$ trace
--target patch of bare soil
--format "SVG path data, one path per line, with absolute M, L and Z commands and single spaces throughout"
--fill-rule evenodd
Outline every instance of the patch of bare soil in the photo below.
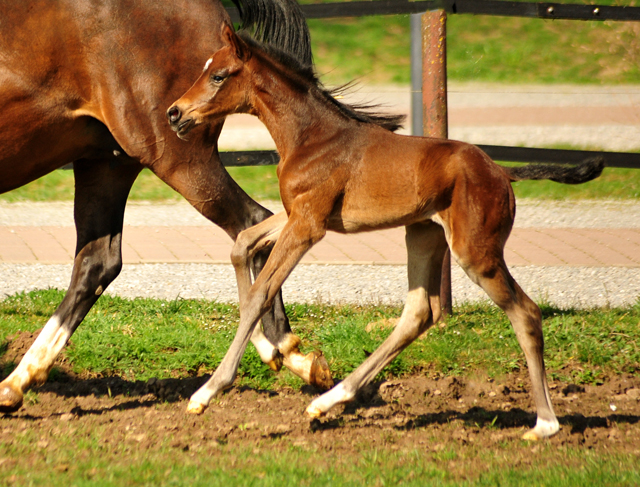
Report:
M 418 449 L 435 452 L 464 445 L 492 448 L 506 443 L 521 444 L 519 437 L 535 423 L 527 374 L 510 374 L 498 383 L 482 377 L 432 377 L 416 376 L 373 384 L 365 389 L 356 402 L 335 408 L 328 416 L 319 420 L 309 420 L 302 413 L 317 391 L 308 387 L 301 389 L 259 390 L 243 387 L 235 387 L 212 403 L 204 415 L 196 417 L 185 414 L 188 397 L 205 381 L 206 377 L 129 382 L 117 377 L 83 378 L 70 373 L 62 362 L 57 377 L 38 389 L 36 399 L 29 401 L 15 414 L 0 416 L 0 442 L 11 442 L 26 429 L 36 429 L 42 448 L 55 443 L 61 431 L 101 431 L 100 441 L 107 445 L 129 444 L 145 451 L 168 445 L 183 451 L 214 451 L 221 443 L 251 447 L 264 439 L 277 438 L 286 440 L 272 443 L 272 448 L 300 447 L 346 455 L 356 455 L 365 448 Z M 601 385 L 550 384 L 553 404 L 562 426 L 561 432 L 549 440 L 552 444 L 578 446 L 607 452 L 640 455 L 640 376 L 625 375 L 611 377 Z M 3 359 L 16 361 L 30 338 L 21 334 L 12 341 Z

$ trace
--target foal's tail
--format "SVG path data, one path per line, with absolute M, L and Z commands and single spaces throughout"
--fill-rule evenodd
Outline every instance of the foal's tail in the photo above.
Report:
M 601 157 L 591 158 L 576 165 L 544 164 L 530 164 L 525 166 L 515 167 L 509 167 L 501 166 L 510 180 L 512 182 L 524 180 L 539 180 L 546 179 L 565 184 L 579 184 L 587 182 L 596 178 L 601 174 L 605 165 L 605 160 Z
M 305 66 L 312 66 L 312 59 L 310 35 L 307 23 L 300 7 L 295 0 L 232 0 L 238 7 L 243 24 L 242 29 L 252 29 L 254 38 L 259 42 L 272 45 L 294 57 Z

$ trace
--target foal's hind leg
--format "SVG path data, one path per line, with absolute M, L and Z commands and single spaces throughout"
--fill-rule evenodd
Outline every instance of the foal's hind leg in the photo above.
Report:
M 110 166 L 111 161 L 77 161 L 75 165 L 76 192 L 75 197 L 75 215 L 77 235 L 77 246 L 70 286 L 62 302 L 17 367 L 0 385 L 0 411 L 8 412 L 17 410 L 22 403 L 24 393 L 30 386 L 44 383 L 56 358 L 94 303 L 119 273 L 122 265 L 121 256 L 121 239 L 125 204 L 129 191 L 141 168 L 138 164 L 130 163 L 114 168 Z
M 549 390 L 546 378 L 543 354 L 544 345 L 542 327 L 541 314 L 539 308 L 524 292 L 510 274 L 502 257 L 494 259 L 487 257 L 481 261 L 473 258 L 473 252 L 465 252 L 465 257 L 461 259 L 464 263 L 463 267 L 471 279 L 482 287 L 489 296 L 507 315 L 515 331 L 516 336 L 525 355 L 531 380 L 534 400 L 537 412 L 537 421 L 535 427 L 524 434 L 523 439 L 536 440 L 554 435 L 559 429 L 559 424 L 552 407 Z M 454 248 L 454 254 L 460 255 Z
M 447 246 L 442 227 L 430 222 L 423 224 L 415 224 L 407 227 L 406 239 L 408 254 L 408 268 L 409 290 L 405 306 L 401 317 L 393 332 L 362 364 L 343 381 L 331 390 L 316 399 L 307 407 L 306 412 L 310 417 L 320 417 L 336 405 L 353 400 L 359 390 L 374 379 L 377 374 L 421 334 L 441 317 L 440 288 L 442 263 Z

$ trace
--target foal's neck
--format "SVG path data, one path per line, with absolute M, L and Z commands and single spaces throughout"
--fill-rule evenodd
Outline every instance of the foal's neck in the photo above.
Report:
M 343 129 L 350 120 L 333 107 L 315 84 L 290 71 L 262 55 L 254 55 L 251 72 L 252 92 L 250 96 L 251 113 L 257 116 L 269 130 L 282 160 L 296 150 L 308 145 L 321 143 Z

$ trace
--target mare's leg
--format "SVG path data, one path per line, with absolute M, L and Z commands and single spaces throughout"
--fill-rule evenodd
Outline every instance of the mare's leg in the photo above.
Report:
M 524 292 L 510 274 L 504 261 L 502 245 L 496 243 L 495 248 L 481 256 L 472 245 L 465 248 L 457 246 L 454 238 L 452 253 L 471 279 L 485 290 L 489 296 L 507 315 L 514 329 L 519 343 L 525 355 L 529 371 L 537 414 L 537 421 L 535 427 L 524 434 L 523 439 L 536 440 L 551 436 L 559 430 L 559 424 L 552 407 L 545 371 L 543 355 L 544 344 L 540 309 Z M 490 239 L 484 241 L 485 246 L 490 245 Z
M 306 412 L 310 417 L 320 417 L 336 405 L 353 400 L 359 390 L 374 379 L 377 374 L 422 333 L 441 317 L 440 300 L 440 287 L 442 263 L 447 246 L 442 227 L 430 222 L 410 225 L 406 229 L 406 239 L 408 254 L 408 270 L 409 290 L 405 306 L 401 317 L 393 332 L 362 364 L 343 381 L 331 390 L 317 398 L 307 407 Z
M 24 393 L 30 386 L 44 383 L 56 358 L 92 306 L 121 270 L 121 244 L 124 210 L 129 191 L 141 168 L 138 164 L 130 162 L 112 168 L 112 161 L 79 161 L 74 164 L 76 187 L 74 210 L 77 234 L 77 246 L 70 286 L 62 302 L 17 367 L 0 385 L 0 411 L 16 411 L 22 403 Z
M 221 164 L 217 150 L 217 139 L 222 125 L 212 127 L 206 143 L 207 150 L 210 154 L 208 159 L 195 159 L 188 162 L 153 168 L 158 176 L 182 195 L 204 216 L 227 232 L 234 241 L 243 229 L 244 230 L 268 218 L 272 213 L 251 199 L 235 182 Z M 262 340 L 258 329 L 255 333 L 255 344 L 263 361 L 273 368 L 279 368 L 282 361 L 273 359 L 282 352 L 287 357 L 297 358 L 302 356 L 298 350 L 299 338 L 292 333 L 285 311 L 281 293 L 273 299 L 273 307 L 266 312 L 262 318 L 263 330 L 268 341 Z M 256 274 L 262 269 L 269 255 L 270 248 L 265 248 L 255 253 L 253 260 L 253 268 Z M 330 374 L 328 366 L 320 353 L 315 353 L 314 367 L 319 372 L 313 377 L 319 377 Z M 283 363 L 299 376 L 300 368 L 286 358 Z M 317 381 L 314 385 L 322 386 Z
M 292 217 L 282 227 L 283 219 L 280 213 L 261 224 L 258 231 L 247 230 L 249 238 L 244 238 L 244 231 L 237 240 L 232 255 L 239 281 L 240 303 L 240 323 L 235 337 L 227 353 L 211 378 L 191 397 L 187 411 L 198 415 L 203 412 L 213 397 L 223 390 L 231 386 L 235 378 L 241 358 L 258 321 L 271 306 L 285 280 L 307 250 L 324 236 L 325 230 L 313 221 Z M 256 242 L 265 241 L 271 233 L 276 237 L 277 241 L 266 264 L 251 287 L 250 276 L 245 258 L 252 251 L 246 246 Z M 266 238 L 260 238 L 261 232 Z

